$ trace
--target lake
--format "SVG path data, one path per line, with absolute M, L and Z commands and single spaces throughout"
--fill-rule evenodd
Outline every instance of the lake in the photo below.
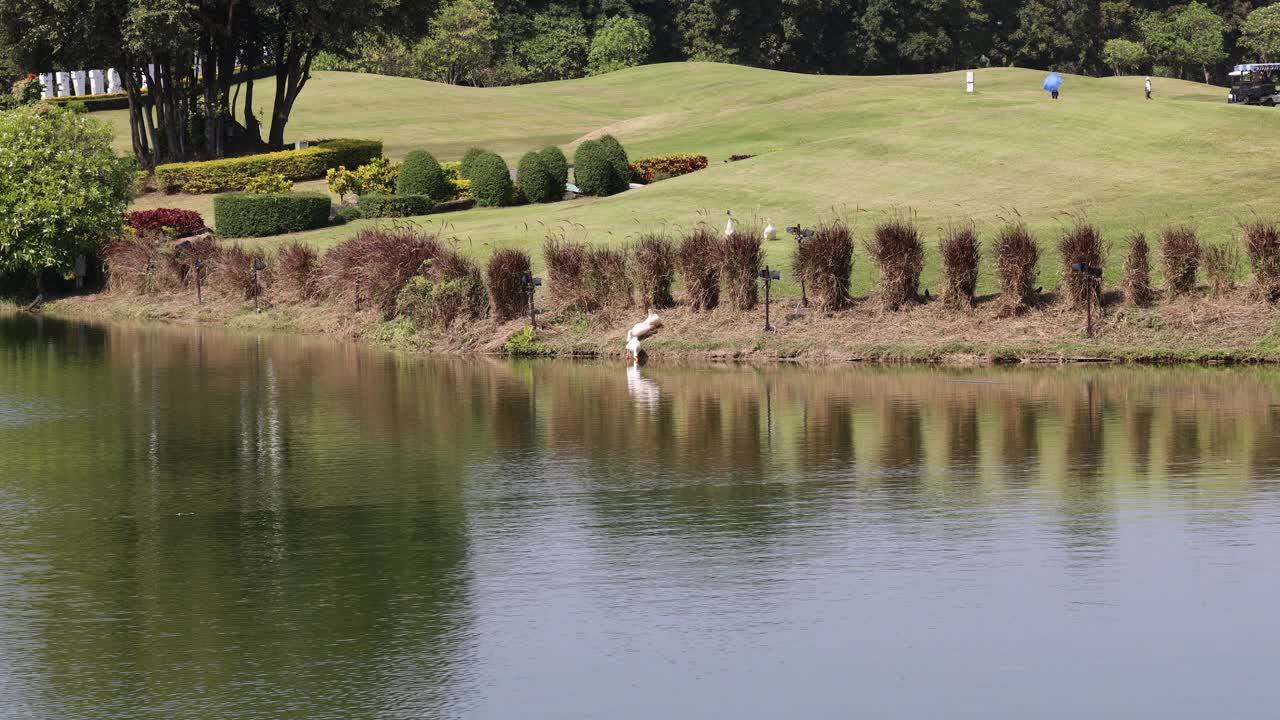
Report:
M 1280 619 L 1280 371 L 1267 369 L 750 367 L 656 366 L 628 372 L 621 364 L 398 356 L 315 338 L 243 335 L 210 329 L 76 324 L 28 317 L 0 318 L 0 718 L 101 718 L 893 718 L 1274 717 L 1280 700 L 1274 673 Z

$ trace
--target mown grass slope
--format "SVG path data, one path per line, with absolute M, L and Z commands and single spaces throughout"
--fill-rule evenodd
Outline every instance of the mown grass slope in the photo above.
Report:
M 1244 217 L 1280 215 L 1280 199 L 1267 190 L 1278 171 L 1273 156 L 1280 143 L 1280 111 L 1226 105 L 1224 89 L 1158 79 L 1153 102 L 1144 101 L 1141 78 L 1067 78 L 1060 101 L 1052 102 L 1040 88 L 1043 72 L 1018 69 L 978 70 L 976 95 L 965 95 L 963 73 L 883 77 L 806 76 L 711 63 L 651 65 L 584 80 L 490 89 L 450 87 L 421 81 L 343 73 L 317 73 L 299 100 L 288 135 L 297 138 L 336 136 L 382 138 L 393 158 L 422 146 L 443 159 L 457 158 L 472 144 L 496 149 L 513 163 L 522 152 L 554 142 L 569 150 L 585 136 L 607 130 L 623 141 L 632 156 L 678 152 L 706 153 L 712 160 L 710 169 L 609 198 L 528 207 L 476 210 L 419 220 L 425 224 L 442 223 L 480 257 L 496 246 L 539 246 L 549 226 L 595 242 L 621 243 L 644 226 L 684 227 L 704 219 L 722 228 L 727 209 L 742 219 L 771 218 L 778 227 L 843 214 L 856 223 L 860 237 L 890 213 L 913 212 L 930 241 L 926 286 L 937 289 L 936 229 L 949 221 L 974 219 L 986 241 L 1003 220 L 1021 214 L 1043 244 L 1042 277 L 1047 288 L 1057 284 L 1056 245 L 1059 230 L 1079 213 L 1101 226 L 1111 248 L 1107 279 L 1118 277 L 1129 232 L 1186 222 L 1211 241 L 1232 238 Z M 358 224 L 299 235 L 323 247 L 351 236 Z M 855 289 L 866 292 L 874 275 L 861 248 L 855 264 Z M 771 264 L 789 267 L 792 244 L 782 239 L 768 247 Z M 737 164 L 720 162 L 733 152 L 760 156 Z M 125 140 L 123 113 L 108 114 Z M 994 280 L 985 272 L 979 289 L 991 292 Z

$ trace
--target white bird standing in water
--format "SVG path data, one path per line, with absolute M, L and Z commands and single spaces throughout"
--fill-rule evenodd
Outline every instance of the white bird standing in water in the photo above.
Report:
M 730 237 L 734 231 L 734 221 L 731 214 L 731 211 L 727 211 L 728 218 L 724 234 L 726 238 Z
M 642 340 L 647 339 L 657 333 L 663 326 L 661 317 L 651 310 L 645 320 L 632 326 L 627 334 L 626 353 L 626 359 L 629 364 L 633 362 L 639 365 L 640 361 L 641 348 L 640 344 Z
M 767 224 L 763 232 L 765 241 L 771 241 L 776 240 L 776 230 L 770 218 L 767 218 Z

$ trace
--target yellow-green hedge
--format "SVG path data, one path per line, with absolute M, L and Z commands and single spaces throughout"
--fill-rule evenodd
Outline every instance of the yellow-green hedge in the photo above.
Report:
M 381 155 L 382 143 L 378 141 L 343 139 L 321 141 L 302 150 L 290 150 L 209 161 L 165 164 L 155 167 L 157 187 L 167 192 L 210 193 L 244 190 L 252 178 L 266 174 L 281 175 L 292 181 L 323 179 L 328 169 L 354 161 L 356 165 Z

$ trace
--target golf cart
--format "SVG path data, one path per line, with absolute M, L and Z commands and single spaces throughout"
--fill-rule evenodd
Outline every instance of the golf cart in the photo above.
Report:
M 1251 64 L 1237 65 L 1229 75 L 1231 79 L 1231 89 L 1228 98 L 1229 103 L 1237 104 L 1273 106 L 1280 102 L 1280 95 L 1277 91 L 1277 84 L 1280 79 L 1280 63 L 1257 63 Z

